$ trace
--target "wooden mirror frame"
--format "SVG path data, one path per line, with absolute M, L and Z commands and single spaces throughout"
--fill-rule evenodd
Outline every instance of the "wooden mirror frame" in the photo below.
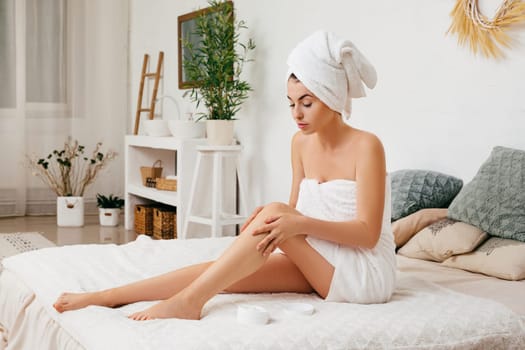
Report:
M 213 12 L 210 6 L 206 8 L 202 9 L 178 16 L 178 21 L 177 25 L 178 29 L 177 39 L 178 41 L 178 85 L 179 89 L 187 89 L 199 86 L 198 85 L 198 82 L 194 81 L 185 80 L 184 73 L 184 52 L 183 39 L 187 33 L 183 33 L 184 26 L 189 25 L 193 22 L 195 22 L 198 17 L 209 14 Z M 229 5 L 233 9 L 233 1 L 224 1 Z

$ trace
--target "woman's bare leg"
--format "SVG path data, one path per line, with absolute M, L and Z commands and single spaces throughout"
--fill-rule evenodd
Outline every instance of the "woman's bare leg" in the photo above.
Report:
M 74 310 L 91 305 L 114 307 L 141 301 L 154 301 L 167 299 L 181 291 L 210 266 L 211 262 L 206 262 L 175 270 L 161 275 L 131 283 L 126 285 L 96 292 L 80 293 L 63 293 L 54 304 L 55 309 L 59 312 Z M 253 274 L 238 282 L 226 290 L 230 293 L 276 291 L 292 291 L 288 285 L 279 286 L 263 283 L 267 276 L 275 276 L 277 281 L 282 280 L 289 280 L 297 268 L 292 262 L 283 260 L 289 260 L 285 255 L 272 255 L 266 264 Z M 297 292 L 308 292 L 313 290 L 302 275 L 296 277 Z
M 306 242 L 303 236 L 295 236 L 283 243 L 280 247 L 287 255 L 273 254 L 262 267 L 223 289 L 229 292 L 311 292 L 315 290 L 324 298 L 327 294 L 334 268 Z M 206 270 L 213 262 L 208 262 L 190 266 L 158 276 L 119 287 L 99 292 L 78 294 L 66 293 L 59 297 L 53 306 L 60 312 L 78 309 L 90 305 L 98 305 L 112 307 L 140 301 L 157 300 L 167 299 L 175 295 L 185 288 Z M 294 210 L 283 204 L 271 204 L 268 209 L 271 213 L 266 212 L 258 217 L 263 219 L 273 213 Z M 255 249 L 255 245 L 265 235 L 261 235 L 259 240 L 254 240 L 254 245 L 249 250 L 255 254 L 261 255 Z M 252 222 L 244 232 L 251 232 L 250 226 L 260 225 Z M 135 319 L 147 319 L 152 317 Z
M 207 262 L 189 266 L 157 276 L 128 284 L 123 286 L 97 292 L 87 293 L 63 293 L 57 300 L 54 305 L 55 309 L 60 312 L 78 309 L 91 305 L 95 305 L 111 307 L 142 301 L 164 300 L 172 296 L 177 293 L 188 285 L 207 268 L 213 262 Z
M 157 276 L 122 286 L 98 292 L 84 293 L 63 293 L 54 304 L 55 309 L 60 312 L 74 310 L 91 305 L 114 307 L 140 301 L 148 301 L 165 300 L 179 292 L 188 285 L 204 271 L 212 262 L 207 262 L 186 267 Z M 314 290 L 295 264 L 284 254 L 273 254 L 261 268 L 254 273 L 226 288 L 225 292 L 236 293 L 271 292 L 291 292 L 308 293 Z
M 300 281 L 300 287 L 308 290 L 312 288 L 324 297 L 327 295 L 334 268 L 306 242 L 303 236 L 294 236 L 283 243 L 280 247 L 286 254 L 286 259 L 278 263 L 283 266 L 293 264 L 298 268 L 289 269 L 289 277 L 277 280 L 273 274 L 255 274 L 268 259 L 255 249 L 257 245 L 265 235 L 252 236 L 250 232 L 261 225 L 267 217 L 285 212 L 295 212 L 295 210 L 284 204 L 274 203 L 265 207 L 246 229 L 223 254 L 218 260 L 213 263 L 185 288 L 168 299 L 153 306 L 146 310 L 134 314 L 129 317 L 136 320 L 144 320 L 158 318 L 170 318 L 199 319 L 203 306 L 211 297 L 224 290 L 246 290 L 250 276 L 254 273 L 253 283 L 257 277 L 260 288 L 255 291 L 276 291 L 278 283 L 285 289 L 280 291 L 297 291 Z M 279 270 L 272 269 L 274 273 Z

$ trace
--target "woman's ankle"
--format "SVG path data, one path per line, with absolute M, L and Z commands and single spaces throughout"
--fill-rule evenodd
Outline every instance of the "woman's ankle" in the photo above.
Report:
M 175 297 L 181 301 L 185 304 L 190 306 L 194 308 L 202 309 L 204 305 L 210 298 L 203 296 L 198 293 L 194 292 L 189 288 L 185 288 L 176 295 Z
M 117 302 L 116 303 L 117 297 L 115 288 L 111 288 L 113 289 L 109 289 L 96 292 L 93 293 L 93 298 L 97 305 L 101 306 L 112 307 L 112 308 L 120 305 L 122 305 Z

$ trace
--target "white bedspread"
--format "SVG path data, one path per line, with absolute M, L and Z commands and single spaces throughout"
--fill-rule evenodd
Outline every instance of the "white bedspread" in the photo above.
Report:
M 230 242 L 232 238 L 156 241 L 141 235 L 136 241 L 122 246 L 108 245 L 85 245 L 49 248 L 17 255 L 3 260 L 4 268 L 19 276 L 35 293 L 36 297 L 53 319 L 87 349 L 337 349 L 520 349 L 525 343 L 525 328 L 519 316 L 498 303 L 457 293 L 400 273 L 397 287 L 392 300 L 387 304 L 364 305 L 325 302 L 314 295 L 287 294 L 219 295 L 211 300 L 204 308 L 202 321 L 173 320 L 131 321 L 125 316 L 148 306 L 152 302 L 142 302 L 114 309 L 93 306 L 80 310 L 58 314 L 51 305 L 62 291 L 88 291 L 111 287 L 171 270 L 185 265 L 215 258 Z M 270 312 L 271 322 L 265 326 L 240 324 L 236 320 L 236 307 L 244 303 L 256 304 L 264 307 Z M 282 306 L 291 301 L 305 301 L 314 305 L 316 312 L 310 316 L 287 317 Z

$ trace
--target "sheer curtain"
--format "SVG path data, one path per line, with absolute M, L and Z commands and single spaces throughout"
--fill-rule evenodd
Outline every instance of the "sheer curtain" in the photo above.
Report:
M 24 161 L 27 154 L 35 154 L 43 157 L 55 149 L 60 149 L 68 136 L 78 140 L 90 152 L 98 141 L 103 142 L 103 150 L 110 148 L 119 152 L 120 156 L 103 171 L 85 195 L 87 212 L 95 210 L 95 194 L 99 192 L 123 194 L 123 150 L 124 136 L 128 127 L 128 58 L 128 0 L 0 0 L 0 216 L 54 214 L 56 209 L 56 195 L 31 174 Z

